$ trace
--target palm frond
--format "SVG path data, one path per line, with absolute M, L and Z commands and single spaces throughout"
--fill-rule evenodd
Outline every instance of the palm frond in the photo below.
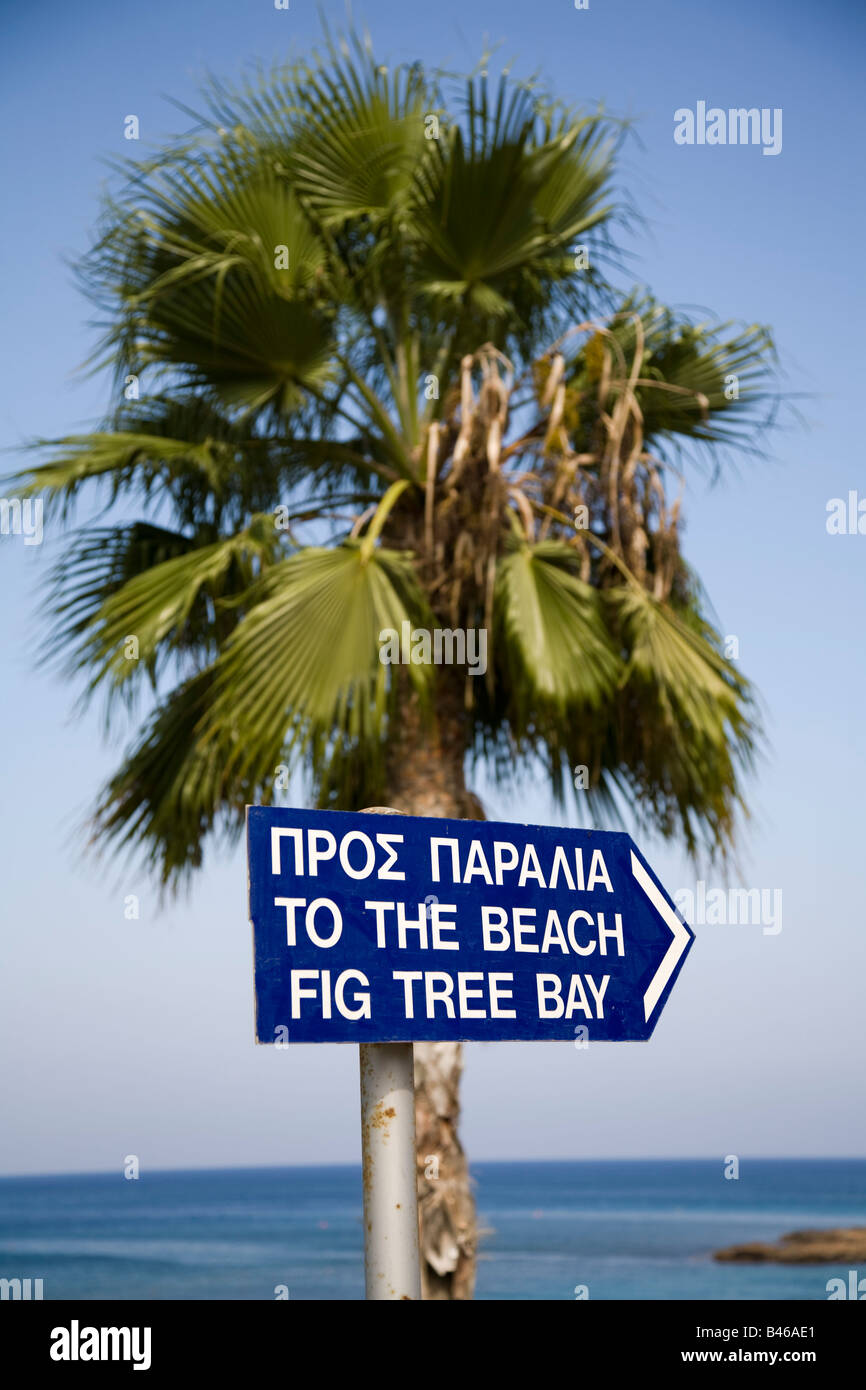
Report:
M 127 753 L 120 767 L 100 793 L 93 821 L 93 837 L 96 844 L 144 862 L 164 886 L 176 887 L 202 864 L 204 844 L 209 833 L 222 831 L 230 840 L 237 837 L 244 825 L 245 805 L 256 797 L 267 799 L 267 792 L 240 777 L 231 780 L 224 757 L 224 749 L 200 736 L 213 690 L 213 672 L 208 668 L 175 687 L 154 711 L 136 744 Z
M 577 577 L 578 562 L 574 550 L 558 542 L 517 545 L 500 560 L 497 570 L 494 608 L 495 624 L 494 642 L 497 679 L 505 682 L 510 721 L 517 730 L 528 726 L 538 705 L 562 715 L 599 706 L 613 693 L 620 670 L 619 660 L 607 632 L 598 592 Z
M 365 556 L 360 545 L 351 543 L 332 549 L 309 547 L 288 558 L 263 579 L 258 601 L 236 630 L 217 664 L 217 687 L 212 720 L 214 737 L 229 736 L 244 774 L 261 779 L 287 749 L 299 756 L 317 739 L 330 739 L 334 731 L 369 744 L 381 740 L 391 687 L 387 667 L 380 660 L 380 633 L 389 628 L 399 632 L 404 621 L 425 623 L 429 613 L 409 558 L 380 548 Z M 410 666 L 409 674 L 416 690 L 425 691 L 431 679 L 430 667 Z
M 89 694 L 106 681 L 115 694 L 145 671 L 155 683 L 159 668 L 172 657 L 188 656 L 198 665 L 214 657 L 236 624 L 238 603 L 279 552 L 281 540 L 271 517 L 259 517 L 241 533 L 198 548 L 184 537 L 137 525 L 81 537 L 70 567 L 60 573 L 56 609 L 65 624 L 54 642 L 68 647 L 70 668 L 90 671 Z M 160 548 L 174 551 L 169 558 L 157 559 Z

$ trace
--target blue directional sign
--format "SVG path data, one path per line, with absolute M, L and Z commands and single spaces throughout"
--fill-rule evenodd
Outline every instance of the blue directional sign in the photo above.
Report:
M 383 1042 L 425 1040 L 645 1040 L 650 1037 L 694 938 L 628 834 L 502 823 L 258 807 L 247 808 L 250 917 L 254 928 L 256 1032 L 258 1042 Z

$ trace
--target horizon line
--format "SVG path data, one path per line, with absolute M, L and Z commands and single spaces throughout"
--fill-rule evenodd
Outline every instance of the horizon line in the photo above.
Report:
M 530 1157 L 504 1159 L 480 1157 L 469 1162 L 470 1178 L 474 1166 L 498 1166 L 572 1164 L 706 1163 L 719 1161 L 719 1154 L 706 1155 L 668 1156 L 663 1155 L 551 1157 L 538 1158 Z M 146 1170 L 149 1176 L 163 1176 L 206 1173 L 275 1172 L 344 1169 L 361 1170 L 361 1163 L 360 1159 L 350 1162 L 323 1162 L 268 1164 L 221 1164 L 196 1166 L 159 1167 Z M 82 1169 L 0 1173 L 0 1182 L 47 1178 L 90 1178 L 115 1176 L 124 1177 L 122 1164 L 116 1169 Z M 838 1155 L 807 1154 L 799 1155 L 739 1155 L 740 1162 L 761 1163 L 794 1163 L 817 1162 L 837 1163 L 866 1162 L 866 1154 Z

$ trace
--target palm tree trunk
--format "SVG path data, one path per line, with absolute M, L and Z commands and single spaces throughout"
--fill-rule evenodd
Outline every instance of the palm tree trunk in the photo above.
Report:
M 462 1043 L 418 1042 L 414 1046 L 415 1068 L 416 1154 L 418 1183 L 422 1288 L 425 1299 L 470 1299 L 474 1292 L 477 1228 L 467 1160 L 457 1131 L 460 1112 L 459 1087 L 463 1066 Z M 460 687 L 450 687 L 442 680 L 437 692 L 435 729 L 426 727 L 411 697 L 401 706 L 400 727 L 391 743 L 387 798 L 388 804 L 411 815 L 478 819 L 483 817 L 479 802 L 466 788 L 463 769 L 466 735 Z

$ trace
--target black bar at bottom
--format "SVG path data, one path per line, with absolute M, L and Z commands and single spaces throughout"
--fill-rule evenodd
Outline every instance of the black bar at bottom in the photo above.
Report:
M 713 1364 L 728 1370 L 803 1366 L 824 1376 L 858 1364 L 866 1330 L 865 1310 L 839 1302 L 573 1302 L 564 1306 L 532 1301 L 519 1306 L 488 1303 L 425 1314 L 419 1324 L 359 1303 L 313 1304 L 300 1300 L 279 1302 L 69 1302 L 2 1302 L 0 1312 L 3 1362 L 15 1364 L 19 1377 L 36 1371 L 54 1378 L 133 1375 L 136 1382 L 192 1373 L 217 1373 L 222 1381 L 236 1373 L 246 1382 L 294 1372 L 333 1380 L 342 1364 L 353 1385 L 364 1367 L 378 1366 L 382 1380 L 417 1378 L 390 1335 L 399 1328 L 412 1338 L 435 1336 L 459 1383 L 464 1382 L 472 1363 L 478 1359 L 488 1381 L 492 1369 L 503 1357 L 506 1367 L 516 1351 L 528 1352 L 536 1373 L 547 1378 L 555 1365 L 571 1370 L 570 1380 L 583 1379 L 588 1367 L 600 1364 L 616 1378 L 633 1369 L 644 1377 L 682 1366 L 686 1372 Z M 549 1331 L 557 1340 L 538 1336 Z

